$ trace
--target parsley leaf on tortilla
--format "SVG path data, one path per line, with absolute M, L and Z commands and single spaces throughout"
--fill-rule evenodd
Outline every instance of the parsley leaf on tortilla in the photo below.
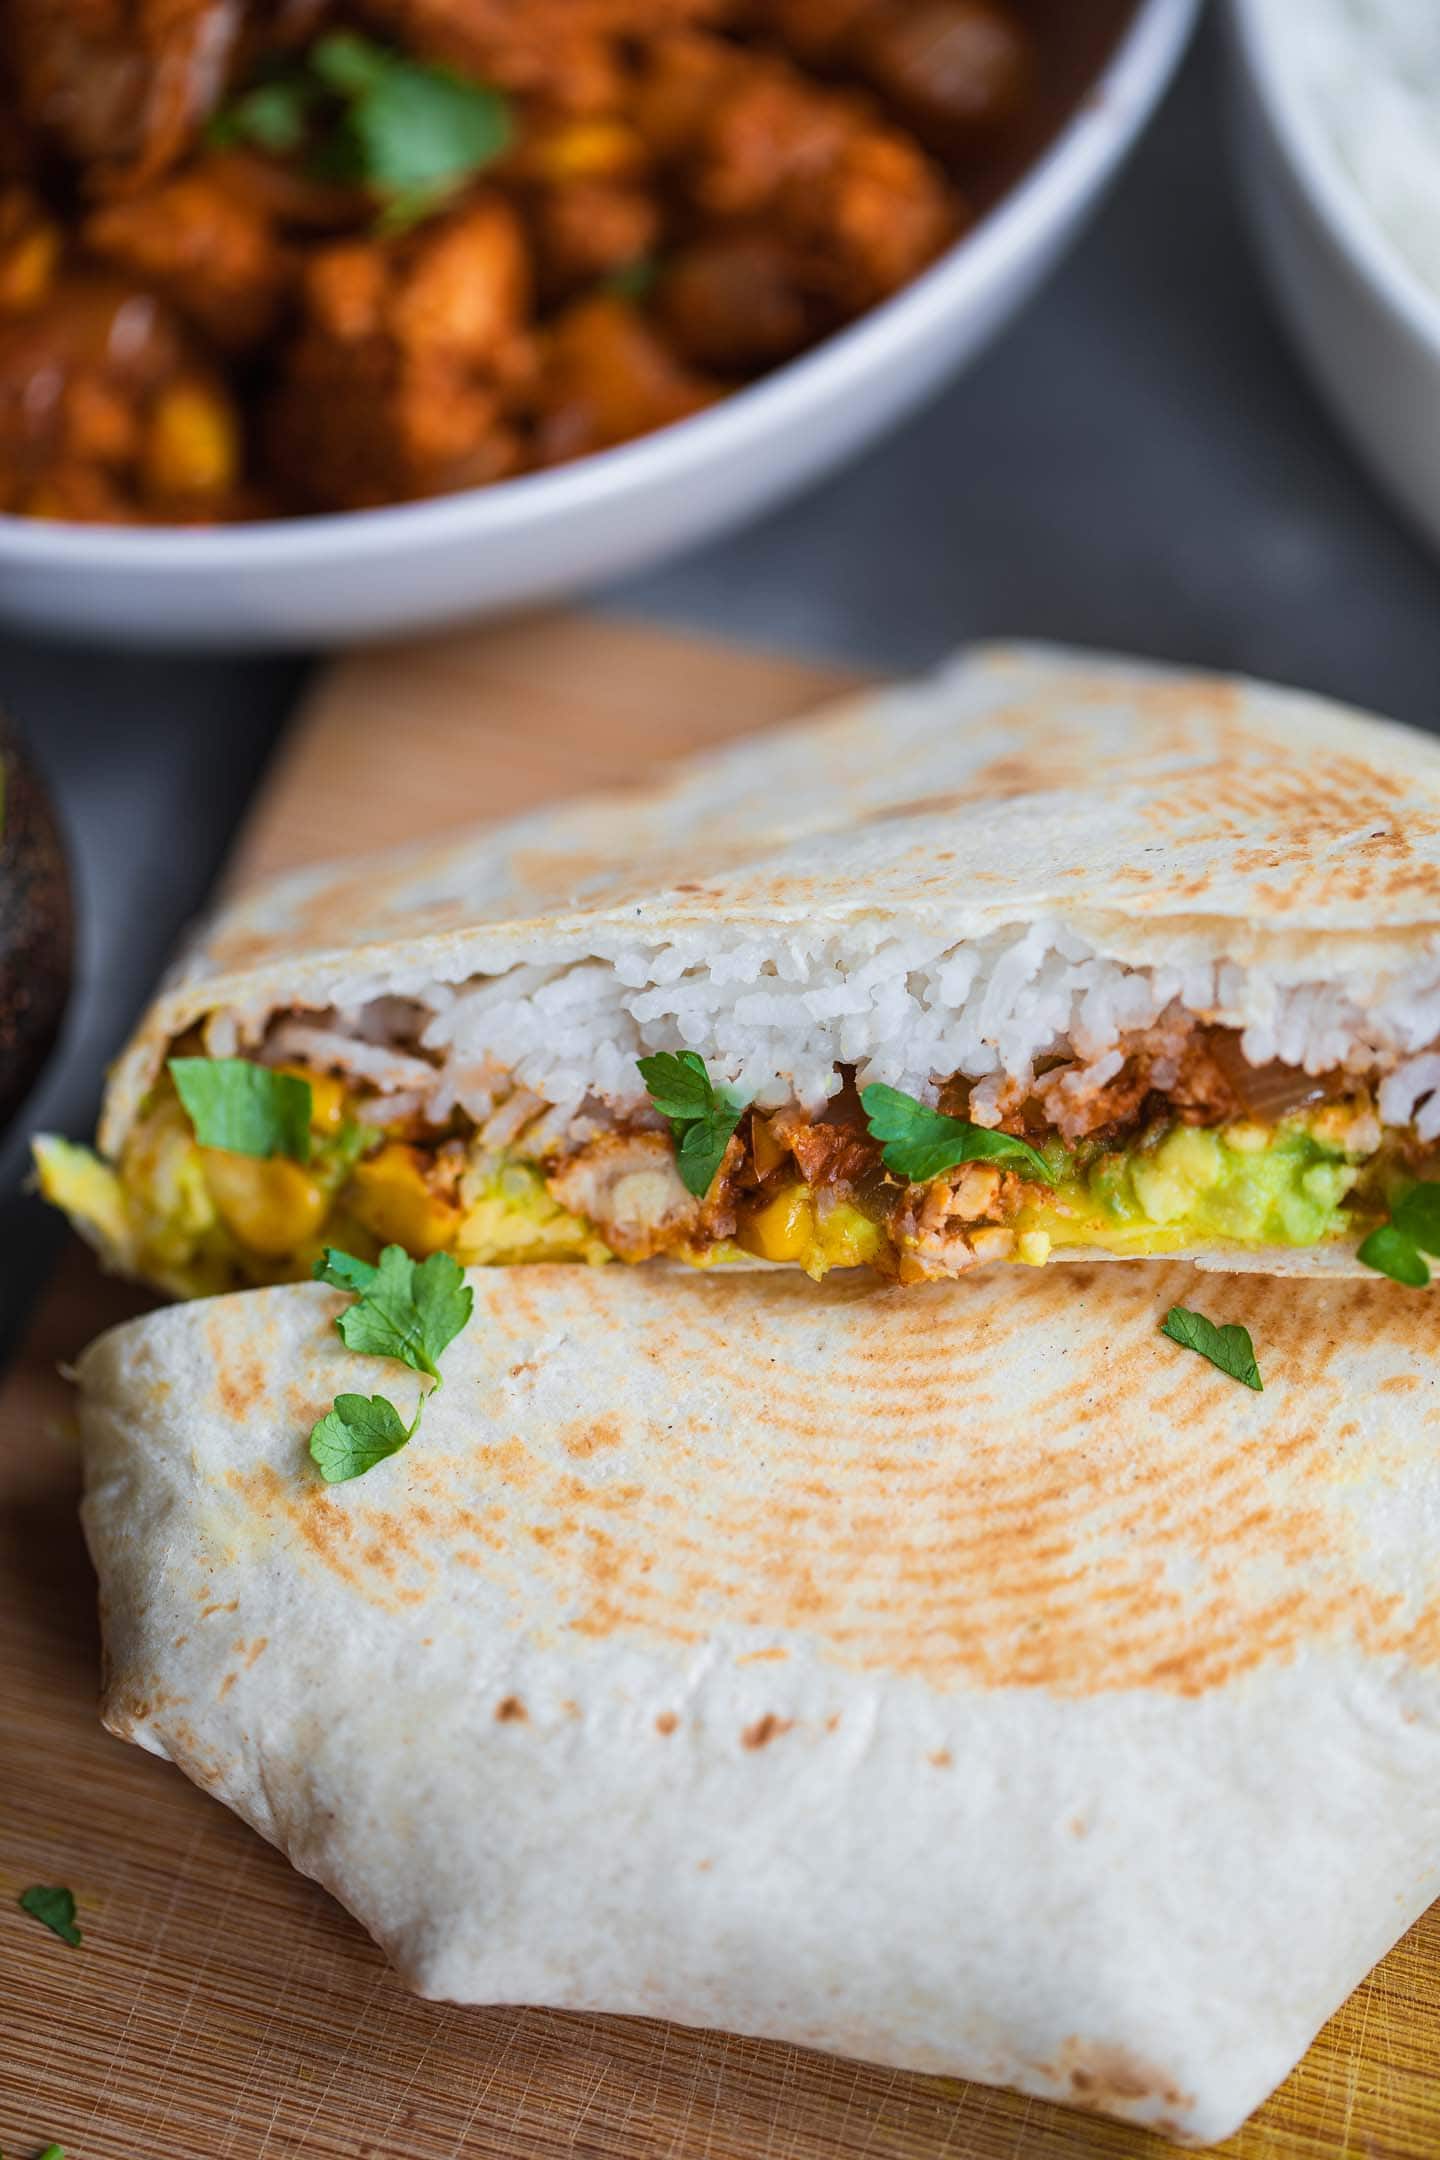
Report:
M 436 1253 L 417 1263 L 397 1244 L 383 1249 L 373 1280 L 359 1290 L 356 1303 L 340 1314 L 335 1325 L 349 1348 L 360 1353 L 396 1359 L 439 1382 L 439 1355 L 470 1320 L 474 1299 L 457 1262 L 448 1254 Z
M 696 1199 L 703 1199 L 710 1189 L 745 1106 L 724 1090 L 715 1087 L 699 1054 L 691 1049 L 677 1053 L 659 1053 L 636 1061 L 654 1107 L 670 1121 L 677 1148 L 677 1169 L 686 1188 Z
M 1440 1182 L 1421 1182 L 1414 1185 L 1392 1209 L 1391 1219 L 1394 1227 L 1426 1253 L 1440 1256 Z
M 328 1484 L 360 1476 L 406 1445 L 418 1427 L 428 1395 L 442 1384 L 438 1359 L 472 1317 L 474 1297 L 456 1260 L 441 1252 L 416 1263 L 399 1245 L 389 1245 L 374 1266 L 334 1248 L 327 1248 L 313 1271 L 318 1279 L 355 1293 L 355 1301 L 337 1316 L 336 1327 L 347 1347 L 357 1353 L 395 1359 L 434 1383 L 422 1393 L 409 1427 L 387 1398 L 342 1394 L 312 1429 L 308 1451 Z
M 337 1248 L 326 1247 L 313 1270 L 314 1278 L 335 1287 L 364 1294 L 378 1279 L 378 1269 L 371 1263 L 355 1257 Z
M 1429 1284 L 1432 1273 L 1423 1255 L 1440 1256 L 1440 1182 L 1416 1182 L 1392 1208 L 1390 1221 L 1374 1231 L 1358 1246 L 1357 1257 L 1361 1262 L 1406 1287 L 1423 1288 Z
M 1230 1377 L 1258 1392 L 1264 1391 L 1251 1336 L 1244 1327 L 1233 1323 L 1218 1326 L 1203 1315 L 1179 1306 L 1171 1308 L 1160 1325 L 1160 1332 L 1181 1346 L 1196 1352 Z
M 1416 1242 L 1392 1224 L 1385 1224 L 1368 1235 L 1357 1248 L 1357 1258 L 1365 1265 L 1407 1287 L 1424 1288 L 1431 1281 L 1431 1271 Z
M 420 1421 L 424 1395 L 408 1428 L 393 1404 L 382 1396 L 341 1393 L 330 1411 L 315 1424 L 310 1435 L 309 1451 L 326 1483 L 342 1483 L 362 1475 L 407 1445 Z
M 968 1160 L 989 1160 L 1025 1167 L 1029 1174 L 1053 1185 L 1055 1175 L 1040 1152 L 1027 1141 L 934 1110 L 907 1094 L 878 1082 L 862 1089 L 860 1097 L 871 1136 L 885 1143 L 882 1160 L 889 1171 L 911 1183 L 926 1184 L 948 1169 Z

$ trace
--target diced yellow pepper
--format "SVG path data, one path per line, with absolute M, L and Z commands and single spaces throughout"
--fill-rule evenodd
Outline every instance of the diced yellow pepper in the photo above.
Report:
M 645 144 L 632 128 L 609 118 L 574 122 L 532 142 L 524 156 L 527 169 L 547 181 L 564 182 L 582 178 L 607 177 L 634 172 L 645 164 Z
M 453 1244 L 461 1221 L 460 1209 L 431 1190 L 424 1177 L 425 1158 L 415 1149 L 395 1141 L 382 1147 L 375 1155 L 357 1165 L 345 1194 L 350 1212 L 383 1244 L 396 1243 L 413 1256 L 422 1257 Z
M 801 1182 L 786 1184 L 775 1198 L 739 1221 L 735 1237 L 745 1251 L 772 1262 L 797 1264 L 818 1279 L 832 1268 L 858 1266 L 874 1261 L 884 1240 L 880 1227 L 849 1202 L 839 1201 L 819 1212 L 809 1189 Z
M 329 1210 L 329 1197 L 315 1177 L 285 1156 L 263 1159 L 217 1149 L 200 1150 L 206 1182 L 221 1218 L 240 1244 L 270 1258 L 288 1254 L 318 1232 Z
M 143 453 L 144 478 L 151 491 L 165 498 L 217 495 L 233 484 L 239 465 L 238 433 L 233 412 L 218 394 L 200 384 L 180 382 L 162 392 L 151 409 Z
M 776 1197 L 754 1212 L 741 1218 L 736 1233 L 737 1242 L 749 1253 L 772 1262 L 800 1262 L 814 1241 L 815 1229 L 814 1211 L 807 1188 L 799 1183 L 786 1185 Z
M 45 296 L 51 284 L 59 256 L 60 240 L 58 229 L 48 222 L 32 224 L 0 257 L 0 308 L 7 312 L 22 312 L 38 304 Z

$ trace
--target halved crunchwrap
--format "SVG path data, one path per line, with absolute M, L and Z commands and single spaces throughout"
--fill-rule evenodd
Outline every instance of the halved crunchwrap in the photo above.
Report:
M 866 1264 L 905 1284 L 956 1275 L 988 1260 L 1180 1254 L 1223 1266 L 1341 1269 L 1434 1169 L 1440 1138 L 1440 748 L 1419 734 L 1294 693 L 1054 651 L 971 652 L 928 683 L 864 696 L 810 724 L 754 737 L 660 780 L 446 843 L 288 878 L 219 914 L 160 996 L 113 1074 L 100 1134 L 105 1163 L 56 1141 L 41 1145 L 43 1183 L 117 1266 L 181 1293 L 306 1274 L 326 1243 L 371 1256 L 387 1241 L 476 1263 L 544 1258 L 778 1261 L 809 1271 Z M 212 1108 L 251 1063 L 310 1088 L 257 1126 L 196 1110 L 204 1061 L 220 1066 Z
M 961 1296 L 941 1287 L 554 1267 L 473 1273 L 474 1317 L 450 1346 L 420 1434 L 356 1483 L 321 1485 L 305 1437 L 342 1389 L 413 1391 L 413 1376 L 340 1343 L 332 1291 L 296 1285 L 168 1309 L 111 1332 L 81 1359 L 89 1538 L 103 1584 L 110 1729 L 175 1762 L 340 1897 L 422 1994 L 665 2016 L 1018 2087 L 1197 2139 L 1226 2135 L 1288 2071 L 1332 2009 L 1440 1889 L 1440 1462 L 1429 1306 L 1378 1283 L 1206 1282 L 1211 1316 L 1252 1330 L 1263 1395 L 1157 1332 L 1191 1272 L 1150 1265 L 977 1275 Z

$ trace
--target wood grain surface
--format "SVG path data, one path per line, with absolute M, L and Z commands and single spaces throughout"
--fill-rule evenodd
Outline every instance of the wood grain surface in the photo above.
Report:
M 355 1922 L 177 1771 L 105 1736 L 94 1715 L 99 1655 L 92 1581 L 75 1518 L 76 1444 L 57 1364 L 144 1300 L 98 1275 L 77 1250 L 49 1295 L 0 1401 L 0 2149 L 18 2160 L 56 2139 L 75 2160 L 551 2160 L 1097 2160 L 1170 2151 L 1151 2136 L 1001 2093 L 658 2024 L 527 2010 L 461 2011 L 410 2000 Z M 235 859 L 233 878 L 434 831 L 640 772 L 660 759 L 793 714 L 852 678 L 584 618 L 562 617 L 343 664 L 324 681 L 282 752 Z M 1440 1906 L 1410 1933 L 1334 2020 L 1281 2091 L 1223 2151 L 1238 2160 L 1434 2160 L 1440 2155 Z M 18 1892 L 31 1883 L 69 1884 L 79 1900 L 85 1944 L 70 1950 L 17 1910 Z

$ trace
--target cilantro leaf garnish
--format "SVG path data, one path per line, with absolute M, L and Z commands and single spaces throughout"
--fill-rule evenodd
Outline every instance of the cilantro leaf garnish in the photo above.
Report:
M 1440 1256 L 1440 1182 L 1418 1182 L 1392 1207 L 1390 1221 L 1369 1234 L 1357 1248 L 1357 1258 L 1363 1263 L 1406 1287 L 1425 1288 L 1431 1281 L 1431 1271 L 1423 1255 Z
M 215 1059 L 190 1057 L 169 1059 L 168 1068 L 200 1145 L 256 1157 L 286 1156 L 302 1164 L 310 1161 L 312 1092 L 307 1080 L 240 1058 Z
M 318 97 L 317 86 L 302 64 L 292 64 L 260 80 L 234 98 L 212 118 L 206 130 L 206 139 L 213 147 L 227 147 L 243 142 L 277 156 L 296 152 L 304 142 Z
M 1366 1266 L 1407 1287 L 1425 1288 L 1431 1280 L 1431 1271 L 1416 1242 L 1392 1224 L 1384 1225 L 1369 1234 L 1358 1247 L 1356 1257 Z
M 745 1107 L 724 1090 L 714 1087 L 702 1058 L 692 1049 L 675 1054 L 659 1053 L 636 1061 L 654 1107 L 670 1121 L 677 1148 L 677 1170 L 686 1188 L 696 1199 L 705 1199 Z
M 924 1184 L 964 1161 L 985 1160 L 1024 1166 L 1029 1173 L 1052 1185 L 1056 1177 L 1040 1151 L 1022 1139 L 933 1110 L 909 1095 L 879 1082 L 862 1089 L 860 1098 L 871 1136 L 884 1143 L 882 1160 L 889 1171 L 911 1183 Z
M 1394 1227 L 1426 1253 L 1440 1256 L 1440 1183 L 1421 1182 L 1414 1185 L 1392 1209 L 1391 1219 Z
M 309 66 L 317 80 L 338 96 L 353 99 L 363 98 L 379 88 L 398 65 L 408 67 L 412 64 L 397 53 L 362 35 L 340 30 L 321 37 L 312 45 L 307 56 Z
M 439 1252 L 416 1264 L 397 1244 L 383 1249 L 374 1279 L 360 1290 L 356 1303 L 340 1314 L 336 1324 L 348 1347 L 359 1353 L 393 1358 L 438 1381 L 438 1357 L 470 1319 L 474 1298 L 455 1259 Z
M 45 2147 L 39 2156 L 39 2160 L 66 2160 L 65 2149 L 58 2144 L 52 2143 Z
M 677 1054 L 661 1053 L 637 1060 L 637 1066 L 655 1108 L 673 1121 L 686 1121 L 704 1116 L 715 1106 L 717 1094 L 702 1058 L 692 1049 Z
M 1230 1377 L 1259 1393 L 1263 1387 L 1251 1336 L 1244 1327 L 1233 1323 L 1217 1325 L 1203 1315 L 1179 1306 L 1171 1308 L 1160 1325 L 1160 1331 L 1176 1344 L 1196 1352 Z
M 331 1410 L 313 1426 L 308 1449 L 326 1483 L 344 1482 L 363 1475 L 406 1445 L 419 1423 L 424 1396 L 411 1424 L 408 1428 L 393 1404 L 381 1395 L 368 1398 L 355 1392 L 338 1395 Z
M 337 1316 L 336 1327 L 349 1350 L 400 1361 L 433 1383 L 421 1395 L 409 1426 L 388 1398 L 342 1394 L 312 1429 L 308 1449 L 327 1484 L 358 1477 L 405 1446 L 418 1428 L 426 1400 L 441 1384 L 439 1357 L 472 1318 L 474 1298 L 455 1259 L 441 1252 L 416 1263 L 397 1245 L 389 1245 L 374 1266 L 332 1247 L 325 1250 L 314 1271 L 318 1280 L 356 1293 L 356 1301 Z
M 317 39 L 299 62 L 242 92 L 224 108 L 210 128 L 211 139 L 221 143 L 246 142 L 273 154 L 287 155 L 308 147 L 306 165 L 314 177 L 365 186 L 386 204 L 385 223 L 394 227 L 428 214 L 507 149 L 513 133 L 509 104 L 498 91 L 439 66 L 426 64 L 351 31 L 335 31 Z
M 314 1278 L 335 1287 L 363 1294 L 378 1279 L 378 1270 L 372 1263 L 362 1260 L 339 1249 L 327 1247 L 313 1269 Z
M 36 1885 L 23 1891 L 18 1900 L 19 1905 L 28 1915 L 37 1920 L 68 1945 L 78 1948 L 84 1939 L 76 1923 L 76 1903 L 73 1893 L 67 1888 Z
M 491 163 L 510 144 L 511 124 L 508 103 L 492 88 L 466 80 L 446 69 L 417 62 L 350 33 L 336 32 L 316 42 L 311 61 L 319 80 L 351 103 L 346 127 L 360 154 L 365 181 L 379 192 L 396 197 L 447 190 Z

